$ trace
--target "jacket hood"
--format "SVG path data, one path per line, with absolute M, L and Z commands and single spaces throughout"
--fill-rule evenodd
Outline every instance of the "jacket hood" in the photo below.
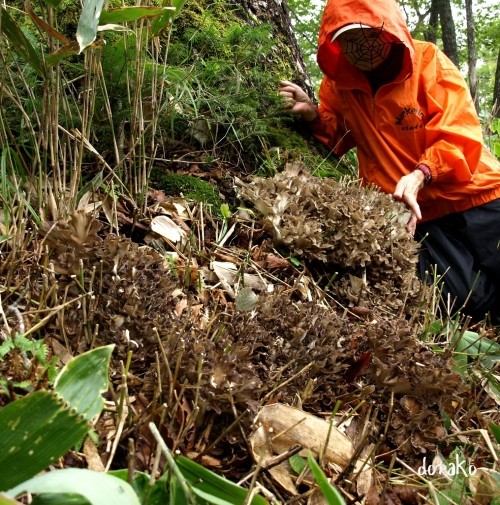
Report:
M 348 63 L 341 51 L 339 41 L 331 41 L 333 35 L 341 28 L 351 24 L 358 24 L 384 30 L 397 42 L 401 43 L 405 48 L 401 68 L 396 80 L 401 80 L 410 76 L 412 72 L 414 49 L 412 38 L 399 8 L 395 0 L 328 0 L 323 13 L 319 34 L 317 59 L 319 66 L 323 73 L 343 87 L 350 88 L 358 87 L 356 84 L 362 72 Z

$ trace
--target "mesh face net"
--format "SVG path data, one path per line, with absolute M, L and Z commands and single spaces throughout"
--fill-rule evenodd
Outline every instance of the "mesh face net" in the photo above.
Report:
M 338 40 L 341 46 L 342 51 L 349 63 L 364 71 L 373 70 L 382 64 L 388 57 L 394 40 L 383 28 L 363 28 L 359 28 L 351 29 L 339 35 Z

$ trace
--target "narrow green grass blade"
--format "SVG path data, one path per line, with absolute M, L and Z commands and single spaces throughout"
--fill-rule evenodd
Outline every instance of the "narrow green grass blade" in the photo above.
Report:
M 243 505 L 248 494 L 248 490 L 220 476 L 189 459 L 180 455 L 175 461 L 178 467 L 186 479 L 192 487 L 194 493 L 210 503 L 219 505 L 229 503 L 233 505 Z M 268 501 L 259 495 L 255 495 L 251 501 L 251 505 L 268 505 Z
M 81 495 L 93 505 L 140 505 L 139 499 L 130 485 L 126 482 L 114 476 L 84 469 L 71 468 L 48 472 L 21 484 L 7 493 L 8 497 L 15 497 L 25 492 L 37 494 L 50 493 L 76 493 Z
M 27 62 L 28 62 L 35 71 L 40 77 L 45 78 L 46 74 L 42 61 L 39 54 L 24 34 L 18 25 L 12 19 L 4 7 L 0 6 L 0 22 L 1 34 L 5 35 L 10 42 L 12 50 L 22 57 Z
M 181 485 L 176 475 L 172 474 L 170 478 L 168 488 L 169 486 L 169 496 L 168 505 L 185 505 L 190 502 L 188 502 Z
M 82 416 L 78 416 L 57 394 L 45 391 L 37 391 L 7 405 L 0 410 L 0 426 L 3 427 L 0 434 L 0 490 L 6 490 L 30 478 L 47 467 L 58 458 L 63 455 L 83 438 L 88 430 L 88 424 Z
M 89 421 L 101 412 L 104 402 L 101 393 L 107 391 L 108 385 L 108 370 L 111 354 L 115 345 L 108 345 L 91 350 L 79 355 L 73 359 L 65 366 L 56 379 L 54 387 L 56 392 L 63 397 L 66 402 L 87 420 Z
M 318 464 L 314 459 L 310 452 L 308 455 L 308 462 L 309 466 L 320 489 L 324 497 L 329 505 L 346 505 L 344 500 L 336 488 L 331 485 L 324 473 Z
M 85 0 L 78 24 L 77 29 L 76 38 L 80 48 L 80 53 L 95 41 L 97 34 L 97 30 L 102 9 L 105 0 Z

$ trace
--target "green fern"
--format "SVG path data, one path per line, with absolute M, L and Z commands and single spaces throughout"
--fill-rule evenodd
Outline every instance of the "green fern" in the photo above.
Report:
M 28 380 L 23 379 L 19 380 L 9 381 L 4 377 L 0 377 L 0 394 L 4 394 L 9 395 L 9 388 L 15 388 L 30 392 L 33 388 L 33 384 L 35 384 L 44 378 L 49 384 L 53 383 L 58 373 L 58 369 L 57 365 L 59 360 L 57 356 L 52 356 L 49 360 L 49 351 L 48 347 L 43 340 L 30 339 L 21 334 L 17 333 L 11 338 L 9 338 L 0 344 L 0 362 L 6 362 L 8 357 L 13 353 L 20 354 L 23 358 L 25 369 L 35 371 L 36 375 Z

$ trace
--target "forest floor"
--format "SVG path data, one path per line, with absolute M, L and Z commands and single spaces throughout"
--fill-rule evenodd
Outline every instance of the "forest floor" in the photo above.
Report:
M 88 349 L 114 343 L 107 407 L 94 428 L 98 437 L 87 438 L 80 451 L 73 451 L 59 463 L 59 467 L 83 467 L 97 470 L 126 468 L 151 472 L 156 460 L 156 443 L 147 426 L 154 421 L 172 452 L 183 454 L 233 481 L 260 487 L 264 494 L 281 503 L 321 503 L 321 497 L 301 464 L 309 451 L 318 456 L 323 468 L 349 503 L 386 504 L 446 503 L 496 504 L 495 476 L 498 465 L 499 390 L 496 367 L 498 335 L 484 323 L 473 327 L 465 317 L 444 315 L 437 285 L 421 284 L 414 275 L 418 245 L 404 232 L 405 212 L 390 198 L 352 183 L 313 178 L 301 163 L 293 163 L 275 177 L 241 180 L 226 168 L 193 162 L 175 167 L 177 172 L 212 183 L 231 206 L 218 208 L 152 188 L 143 213 L 131 199 L 88 193 L 70 219 L 48 222 L 27 248 L 8 254 L 1 272 L 5 318 L 3 333 L 21 324 L 28 328 L 38 323 L 42 309 L 50 312 L 41 331 L 53 354 L 63 363 Z M 9 379 L 13 396 L 23 394 L 18 385 L 31 381 L 38 389 L 46 379 L 20 366 L 18 354 L 5 355 L 1 374 Z M 478 352 L 478 341 L 494 344 L 494 351 Z

